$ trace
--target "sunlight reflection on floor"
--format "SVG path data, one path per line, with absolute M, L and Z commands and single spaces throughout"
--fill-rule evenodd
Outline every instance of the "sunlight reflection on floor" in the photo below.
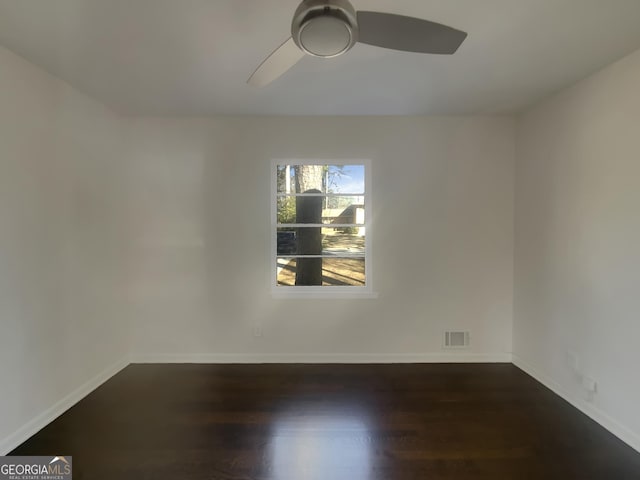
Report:
M 369 480 L 371 469 L 371 436 L 365 419 L 342 411 L 337 413 L 302 414 L 298 412 L 283 416 L 274 427 L 269 458 L 265 459 L 271 470 L 273 480 L 295 479 L 300 480 L 347 480 Z

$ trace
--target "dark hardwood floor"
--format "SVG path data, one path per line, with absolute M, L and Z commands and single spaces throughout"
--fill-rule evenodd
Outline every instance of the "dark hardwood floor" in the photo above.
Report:
M 413 364 L 409 365 L 131 365 L 11 453 L 17 455 L 73 455 L 74 480 L 152 480 L 258 480 L 302 480 L 575 479 L 640 480 L 640 455 L 527 375 L 511 364 Z

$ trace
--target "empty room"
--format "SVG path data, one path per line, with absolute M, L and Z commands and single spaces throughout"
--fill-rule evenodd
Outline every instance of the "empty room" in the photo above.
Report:
M 353 480 L 640 479 L 640 0 L 0 0 L 0 479 Z

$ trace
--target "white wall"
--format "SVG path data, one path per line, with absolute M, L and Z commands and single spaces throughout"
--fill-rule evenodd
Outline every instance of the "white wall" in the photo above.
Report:
M 513 184 L 514 132 L 512 119 L 495 117 L 419 118 L 312 117 L 306 118 L 130 119 L 129 130 L 131 144 L 130 189 L 131 231 L 136 242 L 131 256 L 132 346 L 135 360 L 271 361 L 276 360 L 336 361 L 451 360 L 510 360 L 511 342 L 513 270 Z M 373 236 L 373 280 L 378 300 L 275 300 L 270 295 L 270 160 L 276 159 L 371 159 L 373 178 L 373 227 L 367 233 Z M 447 358 L 441 347 L 444 329 L 471 329 L 473 348 Z M 253 325 L 262 324 L 263 338 L 252 337 Z
M 517 139 L 514 354 L 515 361 L 640 450 L 640 346 L 640 154 L 640 55 L 638 51 L 526 113 L 518 122 Z M 597 379 L 599 391 L 589 403 L 580 385 L 581 374 Z M 581 367 L 576 375 L 567 365 L 567 350 L 577 353 Z
M 0 386 L 0 455 L 13 447 L 75 399 L 98 384 L 123 361 L 128 348 L 125 320 L 121 308 L 124 298 L 122 249 L 123 192 L 122 171 L 122 131 L 118 118 L 105 108 L 4 49 L 0 47 Z

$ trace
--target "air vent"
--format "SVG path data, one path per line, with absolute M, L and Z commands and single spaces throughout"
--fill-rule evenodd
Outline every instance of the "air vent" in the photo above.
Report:
M 444 337 L 444 348 L 465 348 L 469 346 L 470 342 L 470 332 L 466 331 L 446 331 Z

